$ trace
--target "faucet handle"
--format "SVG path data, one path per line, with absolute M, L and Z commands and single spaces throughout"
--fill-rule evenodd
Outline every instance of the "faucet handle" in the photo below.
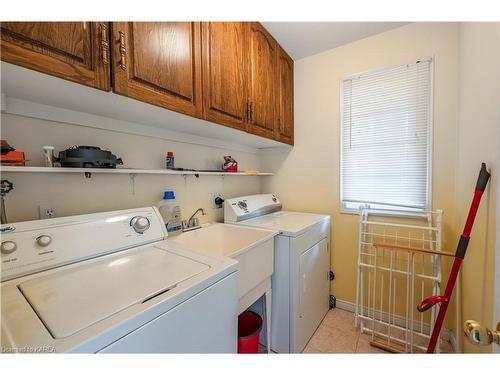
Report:
M 189 220 L 188 225 L 190 227 L 195 227 L 199 226 L 199 219 L 196 217 L 194 217 Z

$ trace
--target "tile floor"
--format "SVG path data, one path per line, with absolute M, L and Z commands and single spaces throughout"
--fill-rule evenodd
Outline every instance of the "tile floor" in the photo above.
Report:
M 369 344 L 370 336 L 361 333 L 354 326 L 354 313 L 336 308 L 329 311 L 305 348 L 303 353 L 388 353 L 383 350 L 373 347 Z
M 354 313 L 336 308 L 329 311 L 316 331 L 306 346 L 303 352 L 307 354 L 316 353 L 377 353 L 388 354 L 388 352 L 370 345 L 371 336 L 366 334 L 362 334 L 354 326 Z M 442 353 L 452 353 L 453 351 L 450 342 L 442 342 Z M 267 353 L 265 346 L 259 346 L 259 353 Z
M 329 311 L 316 331 L 304 349 L 303 353 L 383 353 L 387 354 L 388 352 L 370 345 L 371 335 L 363 334 L 354 327 L 354 313 L 336 308 Z M 450 342 L 444 342 L 442 345 L 442 352 L 452 353 L 452 348 Z

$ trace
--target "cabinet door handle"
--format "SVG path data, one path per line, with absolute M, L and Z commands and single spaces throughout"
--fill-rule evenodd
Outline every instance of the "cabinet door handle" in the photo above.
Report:
M 253 119 L 253 102 L 250 102 L 249 105 L 249 109 L 250 115 L 249 113 L 249 118 L 252 123 Z
M 250 114 L 250 103 L 251 102 L 247 101 L 246 106 L 246 118 L 249 123 L 251 121 Z
M 120 68 L 124 70 L 126 69 L 126 45 L 125 34 L 121 31 L 119 32 L 120 52 Z
M 101 30 L 100 31 L 101 38 L 100 41 L 102 57 L 102 61 L 105 66 L 109 63 L 109 48 L 108 33 L 108 29 L 106 24 L 101 22 L 100 26 Z

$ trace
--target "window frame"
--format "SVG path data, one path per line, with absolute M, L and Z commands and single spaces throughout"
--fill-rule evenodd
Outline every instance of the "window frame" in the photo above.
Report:
M 413 59 L 406 62 L 368 70 L 346 76 L 341 79 L 340 84 L 339 104 L 340 114 L 340 132 L 339 145 L 340 149 L 339 168 L 339 172 L 340 176 L 339 181 L 339 190 L 340 194 L 339 209 L 341 214 L 359 214 L 361 208 L 368 207 L 361 202 L 357 208 L 346 207 L 343 200 L 343 121 L 344 107 L 343 103 L 344 91 L 344 82 L 351 78 L 378 72 L 416 63 L 420 61 L 429 61 L 430 67 L 430 75 L 429 79 L 430 83 L 429 104 L 427 143 L 428 141 L 427 154 L 427 177 L 426 181 L 427 199 L 425 208 L 406 209 L 401 206 L 394 206 L 394 210 L 388 209 L 386 204 L 385 208 L 369 207 L 377 211 L 380 216 L 409 217 L 421 217 L 425 212 L 432 210 L 432 188 L 433 166 L 434 110 L 434 70 L 435 56 L 429 56 L 419 59 Z

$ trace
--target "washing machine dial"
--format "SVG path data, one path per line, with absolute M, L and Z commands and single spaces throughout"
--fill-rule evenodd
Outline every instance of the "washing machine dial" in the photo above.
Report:
M 241 209 L 246 210 L 247 208 L 247 203 L 243 201 L 239 201 L 238 203 L 238 207 Z
M 141 234 L 148 230 L 150 226 L 150 222 L 148 218 L 141 216 L 136 216 L 131 219 L 130 225 L 136 233 L 141 233 Z
M 17 249 L 17 244 L 13 241 L 3 241 L 5 242 L 1 242 L 0 250 L 2 254 L 9 254 L 13 252 Z
M 49 245 L 52 241 L 52 240 L 51 236 L 47 235 L 41 235 L 37 237 L 36 240 L 37 245 L 41 247 L 45 247 Z

